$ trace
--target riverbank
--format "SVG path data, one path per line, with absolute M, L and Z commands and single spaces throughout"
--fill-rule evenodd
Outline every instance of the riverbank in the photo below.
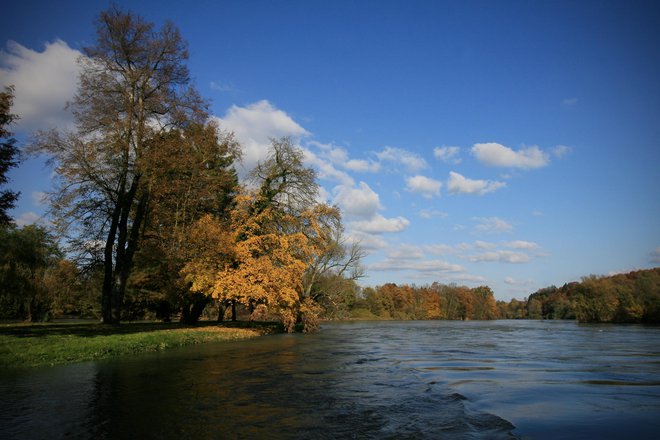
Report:
M 177 347 L 203 343 L 228 341 L 252 338 L 267 334 L 281 332 L 280 325 L 272 323 L 232 322 L 220 324 L 213 322 L 187 326 L 169 323 L 131 323 L 114 326 L 108 326 L 96 323 L 13 324 L 0 324 L 0 368 L 31 367 L 48 366 L 111 358 L 133 354 L 161 351 Z

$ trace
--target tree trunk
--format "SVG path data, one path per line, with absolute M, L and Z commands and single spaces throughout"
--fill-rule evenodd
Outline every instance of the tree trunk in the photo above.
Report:
M 209 297 L 200 293 L 195 293 L 190 297 L 190 301 L 186 302 L 183 307 L 182 312 L 181 318 L 180 322 L 187 324 L 194 324 L 198 322 L 204 309 L 208 305 L 211 300 Z
M 103 324 L 119 324 L 121 320 L 121 312 L 127 283 L 133 263 L 133 259 L 138 243 L 141 227 L 146 213 L 148 201 L 148 192 L 144 192 L 138 201 L 133 221 L 129 229 L 129 215 L 134 202 L 140 179 L 140 175 L 136 175 L 128 191 L 120 196 L 114 212 L 106 244 L 104 258 L 105 273 L 102 294 L 102 308 Z M 117 249 L 114 253 L 114 262 L 113 259 L 113 249 Z
M 225 311 L 226 311 L 225 305 L 223 301 L 219 301 L 218 306 L 218 322 L 223 322 L 224 320 Z

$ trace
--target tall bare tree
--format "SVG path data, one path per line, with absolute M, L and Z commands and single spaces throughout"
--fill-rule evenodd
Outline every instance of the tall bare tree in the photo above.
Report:
M 147 178 L 151 153 L 159 148 L 163 133 L 194 123 L 202 123 L 207 119 L 205 104 L 190 85 L 189 73 L 185 63 L 188 57 L 187 46 L 174 24 L 166 23 L 158 30 L 138 16 L 113 8 L 101 13 L 97 22 L 97 40 L 95 45 L 85 49 L 80 61 L 81 70 L 77 93 L 70 105 L 77 125 L 73 131 L 53 131 L 39 135 L 34 150 L 49 154 L 59 178 L 59 185 L 52 195 L 52 213 L 61 232 L 65 233 L 74 249 L 104 264 L 102 318 L 104 323 L 118 324 L 127 282 L 150 206 L 150 190 Z

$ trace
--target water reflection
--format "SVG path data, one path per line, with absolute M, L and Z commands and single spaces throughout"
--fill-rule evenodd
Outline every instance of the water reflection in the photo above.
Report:
M 433 438 L 452 439 L 475 438 L 579 438 L 655 438 L 660 412 L 660 329 L 637 327 L 582 327 L 572 323 L 526 322 L 463 323 L 447 322 L 395 323 L 350 323 L 326 325 L 319 335 L 279 335 L 234 343 L 212 344 L 121 360 L 8 373 L 0 378 L 0 438 L 301 438 Z

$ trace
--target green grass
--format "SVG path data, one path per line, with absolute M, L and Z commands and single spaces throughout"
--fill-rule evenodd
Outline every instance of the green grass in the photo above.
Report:
M 185 326 L 178 324 L 152 323 L 135 323 L 113 326 L 85 323 L 67 323 L 65 324 L 22 324 L 0 325 L 0 368 L 48 366 L 117 357 L 133 354 L 162 351 L 171 348 L 201 343 L 227 341 L 251 338 L 281 330 L 277 324 L 265 323 L 228 323 L 219 325 L 215 323 L 203 323 L 193 326 Z

